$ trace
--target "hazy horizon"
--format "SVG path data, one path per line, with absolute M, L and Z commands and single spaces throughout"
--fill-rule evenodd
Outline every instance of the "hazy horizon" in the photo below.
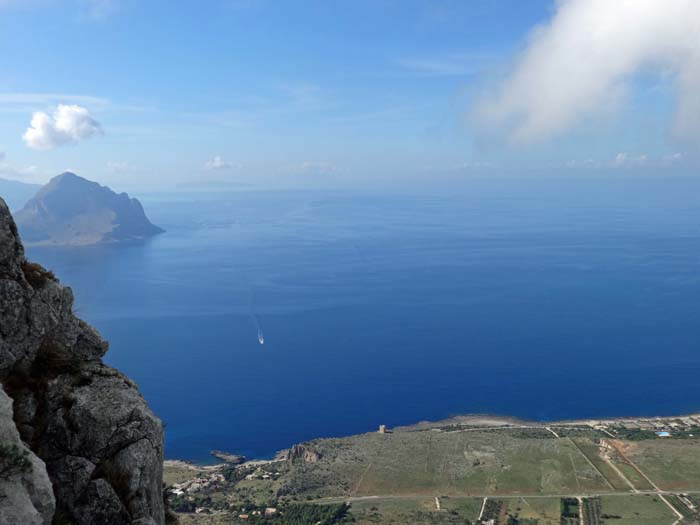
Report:
M 605 2 L 601 0 L 462 2 L 447 0 L 361 2 L 332 6 L 320 1 L 300 3 L 263 0 L 215 0 L 207 3 L 121 0 L 0 0 L 3 64 L 0 91 L 0 178 L 40 183 L 65 170 L 128 192 L 219 184 L 260 188 L 401 188 L 468 182 L 474 177 L 544 176 L 571 177 L 689 176 L 697 174 L 700 110 L 695 94 L 700 82 L 700 43 L 692 36 L 700 26 L 700 6 L 690 0 Z

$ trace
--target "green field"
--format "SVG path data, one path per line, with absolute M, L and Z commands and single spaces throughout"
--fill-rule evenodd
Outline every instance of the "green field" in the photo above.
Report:
M 352 502 L 351 510 L 356 522 L 363 525 L 372 523 L 391 524 L 456 524 L 473 523 L 478 516 L 483 500 L 478 498 L 449 498 L 441 499 L 441 511 L 436 511 L 434 498 L 373 498 Z M 598 521 L 587 519 L 586 525 L 672 525 L 678 518 L 658 496 L 646 495 L 621 495 L 597 497 L 602 518 Z M 506 508 L 506 520 L 519 525 L 561 525 L 561 499 L 541 497 L 494 498 L 494 509 L 502 505 Z M 694 523 L 691 519 L 686 523 Z
M 614 462 L 616 466 L 637 490 L 644 491 L 653 490 L 653 486 L 631 465 L 622 460 Z
M 618 491 L 627 491 L 631 488 L 610 465 L 610 464 L 603 459 L 599 453 L 599 446 L 594 442 L 589 439 L 576 438 L 572 439 L 579 449 L 597 469 L 605 479 L 611 489 Z
M 674 513 L 656 496 L 624 496 L 602 497 L 602 511 L 604 515 L 618 517 L 613 519 L 606 519 L 605 523 L 613 523 L 616 525 L 671 525 L 678 519 Z
M 437 511 L 434 498 L 379 498 L 353 501 L 351 507 L 352 514 L 358 524 L 364 524 L 377 523 L 393 525 L 402 525 L 408 523 L 420 525 L 447 524 L 456 523 L 463 524 L 467 518 L 472 521 L 477 518 L 482 500 L 466 499 L 457 499 L 453 501 L 446 500 L 444 509 Z
M 393 434 L 368 434 L 341 439 L 322 440 L 312 443 L 323 459 L 317 465 L 306 465 L 304 473 L 309 488 L 320 487 L 319 495 L 330 488 L 351 495 L 397 495 L 401 494 L 452 495 L 546 494 L 555 493 L 585 493 L 610 490 L 608 483 L 588 462 L 576 446 L 569 439 L 541 439 L 526 437 L 516 437 L 508 433 L 478 432 L 445 433 L 429 432 L 404 432 Z M 318 484 L 308 481 L 318 476 Z M 338 486 L 337 480 L 344 480 L 343 486 Z M 322 478 L 330 483 L 321 483 Z
M 657 439 L 628 443 L 627 456 L 640 468 L 661 488 L 665 490 L 698 490 L 700 483 L 700 439 L 662 440 Z
M 528 520 L 532 521 L 536 520 L 536 525 L 560 525 L 560 511 L 561 507 L 560 498 L 519 498 L 509 500 L 508 505 L 508 515 L 516 517 L 522 524 L 527 524 Z

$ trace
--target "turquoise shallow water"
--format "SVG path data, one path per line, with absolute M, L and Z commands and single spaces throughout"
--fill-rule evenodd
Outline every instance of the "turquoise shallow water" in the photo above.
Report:
M 382 423 L 394 425 L 470 412 L 503 414 L 539 419 L 689 412 L 700 409 L 700 327 L 700 209 L 696 203 L 700 183 L 681 181 L 477 183 L 450 194 L 386 194 L 327 192 L 246 192 L 222 194 L 150 195 L 144 199 L 148 214 L 168 232 L 144 243 L 71 249 L 30 248 L 29 255 L 50 267 L 75 290 L 77 312 L 98 327 L 112 345 L 106 360 L 132 376 L 166 427 L 168 457 L 204 460 L 212 448 L 263 457 L 302 439 L 367 431 Z M 258 328 L 264 333 L 265 345 L 258 343 Z

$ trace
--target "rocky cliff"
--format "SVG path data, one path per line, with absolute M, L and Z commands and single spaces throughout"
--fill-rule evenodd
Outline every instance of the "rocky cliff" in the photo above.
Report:
M 13 421 L 12 399 L 0 388 L 0 523 L 6 524 L 39 525 L 51 522 L 55 509 L 55 500 L 44 462 L 31 452 L 21 440 Z
M 135 386 L 127 377 L 100 361 L 108 346 L 95 330 L 72 314 L 73 297 L 70 288 L 61 286 L 52 273 L 26 260 L 15 224 L 4 202 L 0 198 L 0 381 L 3 387 L 0 391 L 0 522 L 21 524 L 48 523 L 160 525 L 164 522 L 162 487 L 163 432 L 161 423 L 151 412 Z M 47 484 L 47 474 L 53 489 L 52 495 Z M 15 405 L 12 412 L 9 397 Z

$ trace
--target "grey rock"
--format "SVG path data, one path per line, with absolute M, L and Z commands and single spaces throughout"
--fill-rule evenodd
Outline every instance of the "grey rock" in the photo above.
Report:
M 55 503 L 52 487 L 43 461 L 30 451 L 21 440 L 13 421 L 12 399 L 0 387 L 0 447 L 14 447 L 21 455 L 25 454 L 29 464 L 24 468 L 15 470 L 0 477 L 0 523 L 10 525 L 50 525 L 54 513 Z M 9 459 L 0 455 L 0 466 L 4 471 Z
M 322 457 L 321 453 L 313 448 L 310 444 L 306 443 L 296 444 L 288 451 L 287 458 L 288 463 L 292 464 L 298 462 L 311 464 L 318 463 Z
M 39 266 L 27 262 L 12 219 L 4 203 L 0 198 L 0 381 L 15 403 L 13 429 L 43 462 L 53 485 L 56 511 L 78 525 L 100 523 L 161 525 L 164 521 L 162 486 L 163 431 L 161 422 L 153 415 L 132 381 L 118 371 L 104 365 L 101 360 L 108 346 L 95 330 L 72 314 L 73 296 L 69 288 L 60 285 L 54 277 Z

